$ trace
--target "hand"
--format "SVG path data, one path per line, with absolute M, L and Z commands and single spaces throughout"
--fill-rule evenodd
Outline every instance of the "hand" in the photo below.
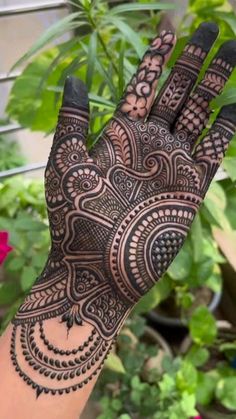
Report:
M 15 349 L 17 340 L 17 326 L 22 327 L 21 338 L 27 349 L 29 365 L 48 374 L 50 384 L 56 378 L 58 386 L 52 385 L 37 387 L 37 392 L 68 392 L 84 385 L 99 368 L 122 324 L 134 305 L 155 283 L 163 274 L 183 244 L 192 222 L 236 128 L 236 105 L 230 105 L 223 108 L 206 136 L 196 145 L 196 141 L 206 125 L 210 112 L 209 103 L 223 88 L 236 62 L 236 41 L 229 41 L 222 46 L 208 68 L 202 81 L 194 87 L 205 58 L 218 34 L 218 29 L 214 23 L 205 23 L 199 27 L 185 48 L 160 92 L 155 99 L 157 83 L 175 42 L 175 36 L 170 32 L 163 31 L 152 43 L 128 86 L 114 114 L 91 153 L 87 151 L 86 144 L 89 112 L 86 88 L 81 81 L 71 78 L 66 81 L 62 106 L 51 152 L 45 174 L 45 185 L 52 244 L 51 251 L 45 269 L 16 315 L 14 322 L 12 360 L 16 363 Z M 76 364 L 79 348 L 69 353 L 71 365 L 59 360 L 57 364 L 34 351 L 38 347 L 36 327 L 46 346 L 42 320 L 56 317 L 66 324 L 68 329 L 87 323 L 94 329 L 87 343 L 88 349 L 84 357 Z M 97 348 L 93 345 L 96 336 Z M 33 385 L 26 376 L 27 383 Z M 56 353 L 63 354 L 58 348 Z

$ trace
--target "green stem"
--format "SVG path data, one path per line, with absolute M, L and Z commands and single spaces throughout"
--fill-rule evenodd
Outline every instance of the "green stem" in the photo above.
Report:
M 104 51 L 106 56 L 107 56 L 108 60 L 110 61 L 113 68 L 116 74 L 119 75 L 118 69 L 112 59 L 112 57 L 107 49 L 106 44 L 105 44 L 103 39 L 101 35 L 98 30 L 97 30 L 96 25 L 93 19 L 89 13 L 88 14 L 88 20 L 89 20 L 92 27 L 95 31 L 97 31 L 97 36 Z
M 112 60 L 112 58 L 108 50 L 107 49 L 106 45 L 103 40 L 99 32 L 97 32 L 97 35 L 100 42 L 108 59 L 111 63 L 113 68 L 117 75 L 119 74 L 118 70 L 116 66 Z

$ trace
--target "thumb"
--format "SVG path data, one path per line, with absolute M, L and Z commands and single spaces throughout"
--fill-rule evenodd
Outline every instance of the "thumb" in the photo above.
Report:
M 65 82 L 61 108 L 59 112 L 58 121 L 56 132 L 54 138 L 54 142 L 56 142 L 61 138 L 71 134 L 78 135 L 83 141 L 85 143 L 87 135 L 89 122 L 89 102 L 87 89 L 85 85 L 81 80 L 71 76 L 68 76 Z
M 89 161 L 89 157 L 86 145 L 86 140 L 88 131 L 89 119 L 89 100 L 86 86 L 82 81 L 74 77 L 68 77 L 65 82 L 62 104 L 61 108 L 59 112 L 57 128 L 54 137 L 51 151 L 49 159 L 59 175 L 64 173 L 71 167 L 81 162 Z
M 70 76 L 68 77 L 67 77 L 65 82 L 62 103 L 62 107 L 65 108 L 70 107 L 68 108 L 73 108 L 77 110 L 81 110 L 82 112 L 89 113 L 89 102 L 87 89 L 84 83 L 79 79 L 75 77 L 71 76 Z

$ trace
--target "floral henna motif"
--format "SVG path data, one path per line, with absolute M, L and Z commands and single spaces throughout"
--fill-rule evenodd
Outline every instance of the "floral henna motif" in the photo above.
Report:
M 161 75 L 163 66 L 169 55 L 174 44 L 175 40 L 173 33 L 165 31 L 163 31 L 152 43 L 149 50 L 145 54 L 136 74 L 133 77 L 126 89 L 126 93 L 119 106 L 121 112 L 127 115 L 130 119 L 134 120 L 146 117 L 149 109 L 154 99 L 155 89 L 158 79 Z
M 192 152 L 192 135 L 206 123 L 209 99 L 220 91 L 236 61 L 236 44 L 232 43 L 222 48 L 210 66 L 204 79 L 194 91 L 187 104 L 196 103 L 189 112 L 195 113 L 193 119 L 186 109 L 179 115 L 184 99 L 190 94 L 202 62 L 215 38 L 216 30 L 213 24 L 200 26 L 178 61 L 169 80 L 152 106 L 157 81 L 174 40 L 174 35 L 166 31 L 154 40 L 129 85 L 115 113 L 92 152 L 88 153 L 86 146 L 88 119 L 88 101 L 84 85 L 72 77 L 67 80 L 57 128 L 45 175 L 45 185 L 52 245 L 46 266 L 14 318 L 11 346 L 11 358 L 16 370 L 26 383 L 33 388 L 38 396 L 42 393 L 57 394 L 69 393 L 83 387 L 98 374 L 125 319 L 138 301 L 161 277 L 181 248 L 187 235 L 195 215 L 236 129 L 236 105 L 225 106 L 206 136 Z M 57 317 L 59 326 L 69 334 L 78 330 L 78 345 L 71 347 L 68 340 L 57 344 L 50 339 L 50 324 Z M 80 343 L 80 332 L 85 324 L 87 332 L 84 340 Z M 185 129 L 193 121 L 192 131 Z M 194 118 L 201 120 L 199 128 Z M 175 123 L 171 129 L 170 121 Z

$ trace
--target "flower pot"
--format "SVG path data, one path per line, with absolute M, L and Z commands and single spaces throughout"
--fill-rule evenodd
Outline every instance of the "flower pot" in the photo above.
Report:
M 222 275 L 224 283 L 222 298 L 220 304 L 220 308 L 224 316 L 224 318 L 231 322 L 235 327 L 236 325 L 236 272 L 230 264 L 225 264 L 221 266 Z
M 177 328 L 182 329 L 186 329 L 187 327 L 187 318 L 180 318 L 180 313 L 178 317 L 177 317 L 169 315 L 168 310 L 164 311 L 165 310 L 160 310 L 161 305 L 149 313 L 148 312 L 147 316 L 151 323 L 152 324 L 158 327 L 159 326 L 164 326 L 168 328 L 174 329 Z M 211 300 L 210 301 L 207 305 L 210 312 L 214 312 L 219 304 L 221 297 L 221 293 L 214 293 L 212 292 Z M 199 306 L 202 303 L 200 302 Z
M 160 333 L 159 333 L 155 330 L 149 326 L 145 326 L 145 332 L 143 337 L 141 340 L 148 344 L 156 345 L 159 349 L 157 355 L 150 358 L 146 361 L 142 375 L 142 378 L 145 382 L 146 380 L 150 382 L 149 376 L 149 372 L 155 369 L 159 371 L 160 373 L 163 372 L 162 362 L 165 356 L 167 355 L 171 357 L 173 356 L 173 353 L 171 348 L 167 342 Z
M 228 410 L 223 408 L 222 406 L 217 404 L 218 403 L 214 403 L 211 407 L 206 407 L 198 406 L 198 410 L 201 415 L 201 418 L 204 419 L 236 419 L 236 413 L 228 411 Z
M 151 327 L 149 326 L 145 326 L 145 330 L 143 338 L 141 340 L 145 341 L 145 343 L 155 344 L 163 350 L 167 355 L 172 356 L 173 354 L 172 350 L 170 346 L 161 334 Z

